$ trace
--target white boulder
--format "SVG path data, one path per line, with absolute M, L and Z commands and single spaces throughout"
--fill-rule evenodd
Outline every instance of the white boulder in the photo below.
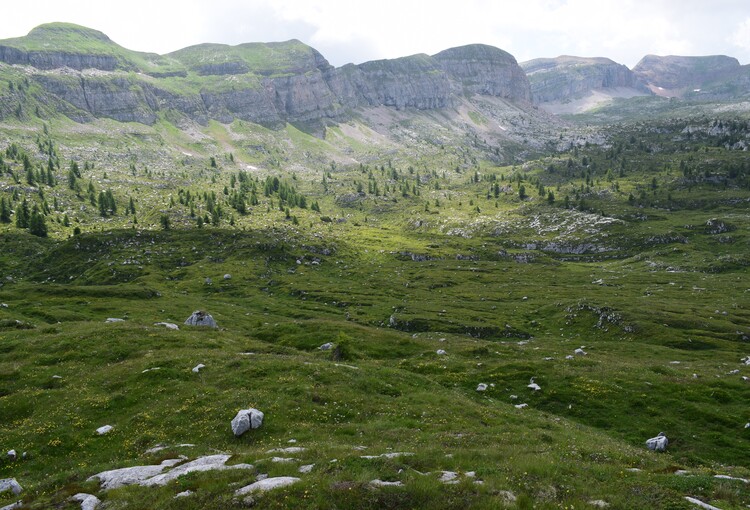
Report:
M 235 495 L 239 496 L 255 492 L 263 492 L 290 485 L 301 481 L 300 478 L 294 477 L 285 476 L 281 477 L 276 477 L 263 479 L 235 491 Z
M 646 442 L 648 449 L 658 452 L 662 452 L 665 451 L 668 445 L 668 440 L 664 433 L 660 432 L 656 437 L 648 439 Z
M 237 415 L 231 420 L 231 427 L 235 436 L 238 437 L 247 431 L 247 430 L 259 428 L 262 424 L 265 415 L 260 411 L 253 408 L 238 411 Z

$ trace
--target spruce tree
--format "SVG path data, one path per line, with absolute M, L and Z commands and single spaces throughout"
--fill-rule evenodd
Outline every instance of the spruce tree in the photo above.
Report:
M 0 197 L 0 222 L 5 223 L 10 223 L 11 219 L 11 212 L 9 204 L 6 201 L 4 197 Z
M 45 217 L 39 210 L 38 206 L 35 205 L 30 217 L 29 224 L 29 232 L 33 235 L 40 237 L 47 237 L 48 231 L 46 223 Z

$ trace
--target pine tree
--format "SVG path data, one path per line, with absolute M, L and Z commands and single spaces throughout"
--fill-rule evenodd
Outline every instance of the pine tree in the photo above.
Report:
M 29 222 L 29 232 L 33 235 L 40 237 L 47 237 L 48 231 L 46 223 L 45 217 L 39 210 L 36 204 L 35 205 L 31 215 Z
M 11 212 L 9 204 L 6 201 L 4 197 L 0 197 L 0 222 L 5 223 L 10 223 L 11 219 Z
M 25 197 L 23 201 L 16 213 L 16 226 L 19 228 L 29 228 L 29 216 L 30 216 L 28 203 Z

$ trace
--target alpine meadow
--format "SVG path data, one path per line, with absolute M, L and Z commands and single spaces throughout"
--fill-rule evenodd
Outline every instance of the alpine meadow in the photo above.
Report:
M 750 70 L 731 57 L 646 56 L 632 70 L 607 58 L 559 57 L 520 62 L 503 50 L 482 44 L 334 68 L 317 50 L 299 41 L 194 46 L 164 55 L 130 51 L 92 28 L 53 22 L 0 45 L 0 509 L 398 509 L 747 509 L 750 498 Z

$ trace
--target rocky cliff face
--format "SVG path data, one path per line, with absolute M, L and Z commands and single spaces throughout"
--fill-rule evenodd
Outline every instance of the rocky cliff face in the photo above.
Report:
M 715 87 L 721 82 L 738 80 L 742 74 L 746 74 L 747 70 L 743 68 L 735 58 L 724 56 L 665 56 L 647 55 L 633 68 L 633 72 L 648 85 L 656 94 L 672 96 L 681 96 L 685 93 Z
M 581 97 L 594 90 L 621 88 L 634 89 L 643 93 L 648 93 L 648 88 L 636 75 L 625 66 L 606 58 L 587 58 L 567 56 L 562 56 L 555 58 L 535 59 L 521 64 L 529 79 L 534 101 L 538 103 L 557 102 L 565 101 Z
M 385 106 L 397 108 L 438 109 L 456 105 L 459 96 L 474 94 L 497 96 L 513 101 L 529 101 L 531 96 L 528 80 L 514 58 L 506 52 L 489 46 L 473 45 L 447 50 L 433 56 L 421 55 L 333 68 L 320 53 L 298 41 L 279 43 L 256 43 L 234 46 L 208 44 L 187 48 L 162 57 L 131 52 L 114 44 L 104 34 L 81 27 L 54 24 L 43 30 L 37 29 L 24 38 L 0 42 L 0 62 L 31 67 L 32 78 L 49 94 L 69 105 L 67 114 L 80 121 L 92 116 L 147 123 L 155 122 L 158 110 L 174 110 L 202 123 L 213 118 L 225 122 L 238 118 L 266 125 L 281 125 L 286 122 L 314 122 L 329 118 L 339 119 L 358 107 Z M 72 37 L 77 43 L 72 50 L 56 39 L 68 40 Z M 40 38 L 48 40 L 43 51 L 36 51 Z

